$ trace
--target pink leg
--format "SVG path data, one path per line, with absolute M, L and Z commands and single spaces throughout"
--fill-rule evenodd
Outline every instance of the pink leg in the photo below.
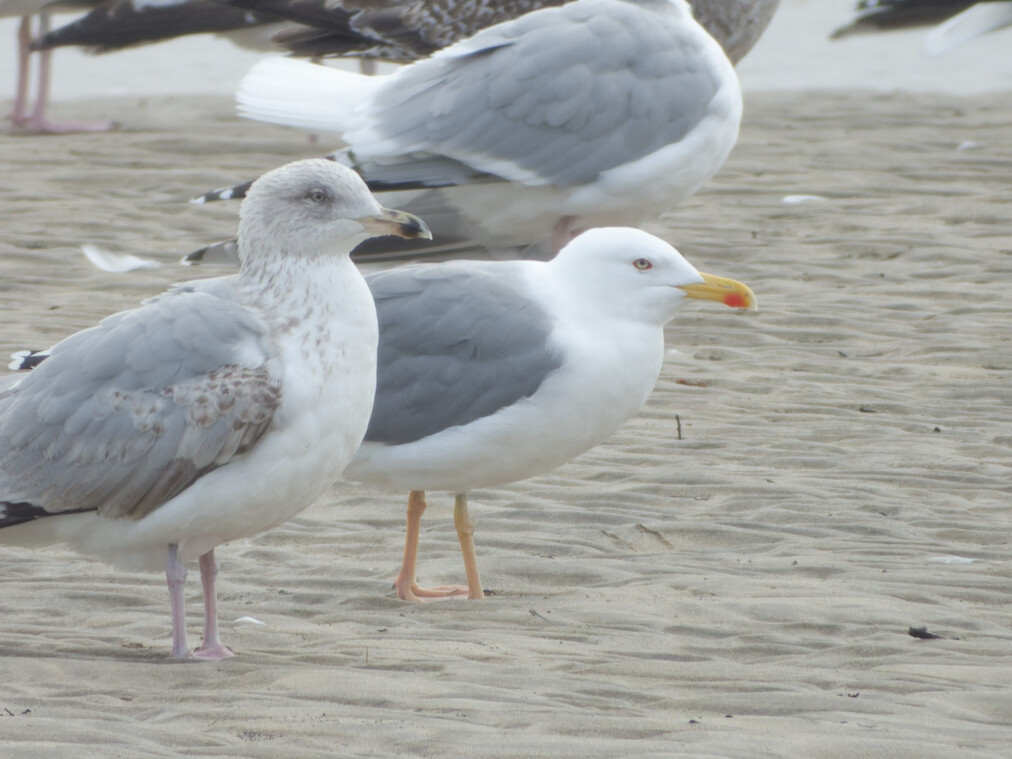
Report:
M 232 651 L 220 643 L 217 624 L 216 595 L 215 584 L 217 573 L 217 564 L 212 550 L 199 557 L 199 563 L 204 599 L 205 621 L 205 631 L 202 645 L 191 654 L 196 658 L 211 660 L 218 660 L 233 657 Z
M 29 16 L 25 16 L 21 20 L 18 33 L 18 71 L 15 100 L 12 112 L 9 118 L 15 126 L 23 126 L 26 120 L 27 98 L 30 70 L 29 64 L 30 56 L 29 46 L 31 41 L 31 20 Z
M 36 99 L 31 115 L 26 118 L 22 116 L 20 121 L 15 121 L 16 125 L 34 132 L 45 133 L 61 133 L 85 131 L 107 131 L 114 126 L 113 122 L 78 122 L 74 121 L 62 122 L 50 121 L 46 116 L 49 96 L 52 50 L 46 50 L 39 53 L 39 68 Z M 44 12 L 39 14 L 40 20 L 38 36 L 44 36 L 49 30 L 49 14 Z
M 187 658 L 190 654 L 186 641 L 185 618 L 185 604 L 183 594 L 183 588 L 187 573 L 187 569 L 178 559 L 178 545 L 169 543 L 167 555 L 166 573 L 170 598 L 170 605 L 172 621 L 172 657 L 177 658 Z
M 427 505 L 424 499 L 424 491 L 410 491 L 407 510 L 407 526 L 404 551 L 401 569 L 395 581 L 396 592 L 400 599 L 415 602 L 424 602 L 459 597 L 467 592 L 468 588 L 464 586 L 442 586 L 431 588 L 422 588 L 418 586 L 415 577 L 420 526 L 420 521 Z
M 565 216 L 558 221 L 553 229 L 553 254 L 557 254 L 568 243 L 586 229 L 575 226 L 577 217 L 571 216 Z

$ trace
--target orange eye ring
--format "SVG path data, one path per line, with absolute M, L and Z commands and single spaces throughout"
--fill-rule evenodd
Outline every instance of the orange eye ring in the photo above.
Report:
M 633 263 L 635 268 L 641 271 L 645 271 L 653 268 L 653 264 L 648 259 L 644 258 L 637 258 Z

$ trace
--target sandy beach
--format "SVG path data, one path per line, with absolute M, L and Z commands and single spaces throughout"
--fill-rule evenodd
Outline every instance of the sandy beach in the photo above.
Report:
M 168 659 L 170 624 L 164 576 L 125 573 L 63 549 L 0 550 L 0 754 L 11 759 L 47 757 L 594 757 L 1000 759 L 1012 744 L 1012 548 L 1008 531 L 1012 441 L 1012 97 L 1000 88 L 989 93 L 758 88 L 747 93 L 741 140 L 721 173 L 697 196 L 652 227 L 702 270 L 746 281 L 759 296 L 759 314 L 688 304 L 666 332 L 670 354 L 648 407 L 608 442 L 547 476 L 471 495 L 479 562 L 491 596 L 483 601 L 408 605 L 390 590 L 401 557 L 405 496 L 341 484 L 297 518 L 267 534 L 218 549 L 222 638 L 238 655 L 222 663 L 180 663 Z M 44 346 L 184 279 L 221 272 L 178 267 L 181 254 L 234 232 L 236 205 L 194 206 L 185 202 L 196 193 L 323 150 L 296 132 L 238 120 L 225 93 L 61 100 L 56 114 L 97 119 L 115 113 L 123 128 L 106 134 L 34 137 L 0 133 L 0 354 Z M 432 493 L 423 526 L 419 578 L 424 585 L 463 581 L 449 494 Z M 113 275 L 92 267 L 79 250 L 85 242 L 159 261 L 160 268 Z M 199 584 L 193 571 L 188 588 L 191 636 L 199 636 Z M 915 639 L 909 628 L 924 628 L 938 638 Z

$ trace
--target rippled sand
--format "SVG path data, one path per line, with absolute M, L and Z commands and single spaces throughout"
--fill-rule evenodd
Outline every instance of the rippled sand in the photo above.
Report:
M 645 411 L 605 444 L 549 475 L 471 497 L 483 580 L 496 593 L 485 601 L 408 606 L 391 594 L 402 540 L 404 497 L 341 486 L 286 526 L 219 550 L 222 638 L 239 656 L 221 664 L 169 662 L 169 613 L 163 577 L 127 574 L 61 550 L 0 550 L 0 752 L 6 757 L 394 757 L 911 757 L 1005 757 L 1012 742 L 1009 504 L 1012 434 L 1012 155 L 1010 98 L 845 93 L 764 94 L 748 98 L 741 142 L 719 177 L 655 229 L 702 269 L 744 280 L 756 290 L 762 311 L 753 317 L 702 304 L 689 304 L 667 332 L 671 354 Z M 1 135 L 0 350 L 42 346 L 197 273 L 174 264 L 181 254 L 234 231 L 235 205 L 187 206 L 196 193 L 323 150 L 293 132 L 234 120 L 228 99 L 188 98 L 76 103 L 74 117 L 103 117 L 114 107 L 125 128 L 113 134 L 36 138 Z M 463 580 L 448 496 L 433 493 L 423 527 L 420 580 L 428 585 Z M 90 267 L 78 249 L 82 242 L 157 259 L 162 268 L 115 276 Z M 191 635 L 199 636 L 199 583 L 190 577 Z M 914 639 L 910 627 L 925 627 L 939 639 Z

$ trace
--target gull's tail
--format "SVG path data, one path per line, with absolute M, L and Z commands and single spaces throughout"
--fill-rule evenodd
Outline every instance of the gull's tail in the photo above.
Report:
M 923 51 L 930 56 L 940 55 L 976 37 L 1012 24 L 1012 2 L 1005 1 L 1000 2 L 996 1 L 992 2 L 979 3 L 954 16 L 931 31 L 923 42 Z
M 277 57 L 261 60 L 242 78 L 237 95 L 237 110 L 241 116 L 261 121 L 341 134 L 351 128 L 361 105 L 369 99 L 386 77 L 380 76 L 369 76 L 303 61 Z

